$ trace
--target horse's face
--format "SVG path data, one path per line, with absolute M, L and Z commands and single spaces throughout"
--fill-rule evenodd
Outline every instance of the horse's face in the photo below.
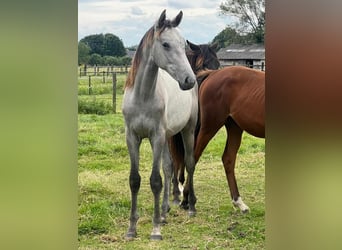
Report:
M 178 82 L 181 89 L 184 90 L 190 89 L 194 86 L 196 82 L 196 78 L 187 59 L 185 52 L 185 40 L 180 34 L 177 28 L 182 18 L 182 13 L 181 11 L 173 21 L 165 20 L 165 12 L 163 12 L 159 20 L 155 26 L 155 34 L 156 34 L 152 48 L 153 59 L 157 66 L 165 70 Z
M 211 46 L 205 45 L 201 45 L 199 46 L 203 46 L 206 48 L 201 48 L 201 50 L 206 51 L 207 49 L 207 53 L 204 54 L 206 55 L 205 57 L 203 65 L 205 69 L 210 69 L 214 70 L 219 68 L 220 67 L 220 63 L 217 57 L 217 55 L 215 51 L 216 44 L 212 45 L 209 45 Z
M 197 45 L 188 41 L 186 42 L 188 43 L 190 50 L 187 54 L 188 54 L 189 59 L 191 62 L 194 72 L 198 72 L 202 70 L 208 69 L 213 70 L 220 68 L 220 64 L 215 51 L 216 49 L 216 44 L 210 45 L 205 44 Z

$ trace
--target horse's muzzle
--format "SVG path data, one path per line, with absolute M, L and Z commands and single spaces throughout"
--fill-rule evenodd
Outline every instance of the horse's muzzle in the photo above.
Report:
M 184 90 L 188 90 L 194 87 L 195 83 L 196 83 L 196 79 L 188 76 L 185 79 L 185 80 L 183 84 L 179 84 L 181 89 Z

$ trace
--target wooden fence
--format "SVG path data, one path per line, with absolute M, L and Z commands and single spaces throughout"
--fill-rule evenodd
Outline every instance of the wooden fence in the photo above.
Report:
M 87 94 L 90 95 L 94 95 L 93 90 L 93 82 L 94 78 L 98 79 L 99 77 L 103 76 L 102 79 L 102 83 L 109 83 L 105 80 L 108 80 L 108 78 L 111 78 L 112 88 L 112 95 L 111 97 L 112 101 L 113 113 L 116 113 L 116 109 L 117 83 L 117 73 L 115 72 L 111 72 L 113 73 L 107 74 L 101 73 L 101 76 L 99 75 L 95 75 L 91 74 L 85 77 L 87 77 L 88 81 L 88 89 Z M 85 76 L 81 76 L 83 77 Z
M 130 68 L 130 66 L 129 65 L 117 66 L 93 66 L 86 65 L 78 67 L 78 71 L 79 77 L 91 75 L 96 76 L 108 76 L 114 73 L 118 73 L 127 74 Z
M 112 101 L 113 113 L 116 113 L 117 93 L 117 74 L 127 74 L 129 70 L 130 66 L 103 66 L 87 67 L 81 66 L 83 67 L 79 67 L 79 77 L 82 78 L 87 77 L 88 79 L 88 95 L 93 95 L 93 86 L 92 82 L 93 78 L 97 79 L 102 78 L 102 83 L 106 83 L 106 80 L 108 80 L 108 78 L 111 78 L 112 88 Z M 263 68 L 255 67 L 256 69 L 264 71 L 265 69 L 263 64 Z M 239 65 L 241 66 L 252 67 L 249 65 Z M 224 67 L 228 67 L 232 65 L 226 65 L 228 66 L 224 66 Z

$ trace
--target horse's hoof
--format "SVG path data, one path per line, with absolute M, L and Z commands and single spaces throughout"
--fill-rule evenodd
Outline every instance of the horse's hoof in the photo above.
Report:
M 179 204 L 180 208 L 181 208 L 185 210 L 188 210 L 189 208 L 189 204 L 188 203 L 183 201 L 184 202 L 181 202 L 180 206 Z
M 181 201 L 178 199 L 174 199 L 176 200 L 173 200 L 172 204 L 177 206 L 180 205 Z
M 129 241 L 134 239 L 136 236 L 137 235 L 136 232 L 128 232 L 125 237 L 125 239 Z
M 250 209 L 249 211 L 249 207 L 248 209 L 241 210 L 242 213 L 245 214 L 249 213 Z
M 150 238 L 152 240 L 162 240 L 162 236 L 160 235 L 151 235 Z
M 168 224 L 168 223 L 165 217 L 161 217 L 161 224 L 164 225 Z
M 196 215 L 196 210 L 189 210 L 188 213 L 190 217 L 195 217 Z

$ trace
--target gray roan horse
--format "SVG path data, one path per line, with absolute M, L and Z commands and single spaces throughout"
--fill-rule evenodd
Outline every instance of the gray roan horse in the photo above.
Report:
M 152 148 L 153 156 L 152 172 L 150 178 L 150 184 L 154 197 L 154 204 L 153 227 L 150 239 L 161 240 L 161 222 L 166 222 L 166 215 L 170 208 L 169 203 L 170 184 L 172 175 L 172 164 L 167 139 L 180 131 L 185 145 L 185 159 L 189 182 L 189 215 L 193 212 L 196 199 L 193 188 L 194 156 L 194 133 L 198 112 L 198 89 L 195 76 L 192 70 L 185 53 L 185 40 L 179 33 L 177 27 L 181 21 L 183 15 L 181 11 L 173 20 L 166 20 L 165 9 L 153 27 L 149 29 L 141 40 L 132 63 L 132 67 L 127 78 L 123 100 L 123 105 L 122 109 L 125 120 L 126 130 L 126 141 L 129 153 L 131 165 L 129 180 L 131 195 L 131 203 L 130 224 L 125 239 L 132 239 L 137 236 L 136 227 L 138 219 L 137 206 L 137 199 L 141 178 L 139 174 L 139 148 L 143 138 L 148 138 Z M 162 179 L 160 175 L 161 159 L 163 167 L 165 186 L 161 214 L 160 211 L 160 197 L 162 189 Z

